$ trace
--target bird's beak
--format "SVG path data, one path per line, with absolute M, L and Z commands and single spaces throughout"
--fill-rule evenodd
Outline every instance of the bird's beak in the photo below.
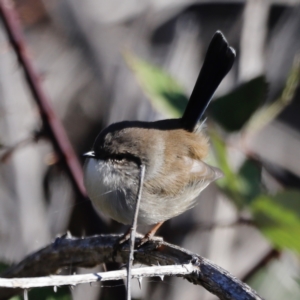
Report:
M 95 158 L 95 152 L 94 151 L 90 151 L 85 153 L 82 155 L 85 157 L 91 158 Z

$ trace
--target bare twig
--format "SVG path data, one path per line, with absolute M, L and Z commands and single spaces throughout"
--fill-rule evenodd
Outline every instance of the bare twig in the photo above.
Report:
M 141 197 L 142 193 L 142 189 L 144 180 L 145 171 L 145 167 L 146 166 L 142 165 L 140 167 L 139 186 L 134 216 L 131 229 L 130 236 L 130 249 L 128 262 L 127 267 L 127 300 L 131 300 L 131 278 L 132 278 L 131 274 L 134 257 L 134 252 L 135 238 L 137 225 L 138 215 Z
M 159 240 L 152 240 L 135 251 L 135 262 L 150 265 L 160 266 L 165 265 L 180 265 L 191 264 L 197 269 L 192 274 L 184 275 L 179 275 L 195 284 L 201 285 L 209 291 L 223 300 L 258 300 L 262 299 L 256 292 L 226 271 L 205 258 L 178 247 Z M 55 274 L 59 269 L 70 266 L 91 267 L 104 262 L 112 262 L 115 242 L 120 239 L 121 235 L 101 235 L 83 239 L 65 238 L 59 238 L 52 244 L 26 258 L 17 265 L 6 271 L 2 276 L 6 278 L 23 277 L 30 277 L 45 276 L 51 274 Z M 123 244 L 114 259 L 121 263 L 126 263 L 128 260 L 128 244 Z M 0 300 L 8 299 L 23 290 L 18 289 L 0 288 Z M 137 243 L 141 240 L 142 236 L 137 234 Z
M 15 52 L 19 62 L 24 70 L 25 77 L 35 100 L 39 108 L 45 132 L 49 137 L 54 147 L 61 159 L 77 191 L 82 197 L 86 197 L 86 192 L 83 183 L 82 169 L 63 127 L 60 121 L 57 117 L 50 103 L 51 103 L 43 89 L 37 72 L 30 60 L 27 51 L 18 17 L 13 7 L 12 1 L 6 0 L 0 0 L 0 14 L 9 39 Z
M 117 280 L 124 279 L 127 275 L 127 270 L 119 270 L 117 271 L 113 271 L 89 274 L 67 275 L 61 275 L 41 277 L 25 278 L 18 278 L 8 279 L 0 278 L 0 286 L 10 288 L 18 288 L 27 289 L 37 287 L 55 286 L 72 285 L 74 286 L 78 284 L 100 282 L 111 280 Z M 191 275 L 192 273 L 197 271 L 197 267 L 192 264 L 185 264 L 183 265 L 157 266 L 137 268 L 132 269 L 131 275 L 133 279 L 134 278 L 152 277 L 161 276 L 178 276 Z
M 195 230 L 209 231 L 211 230 L 220 229 L 233 228 L 233 227 L 242 225 L 249 226 L 255 226 L 255 224 L 254 220 L 240 216 L 236 220 L 228 222 L 220 223 L 205 223 L 201 224 L 196 227 L 195 226 Z

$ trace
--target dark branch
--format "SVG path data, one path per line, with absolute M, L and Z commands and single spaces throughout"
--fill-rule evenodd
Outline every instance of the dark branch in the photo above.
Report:
M 47 134 L 64 165 L 77 191 L 82 197 L 86 198 L 86 193 L 82 178 L 82 169 L 80 164 L 71 145 L 64 129 L 60 121 L 52 108 L 51 103 L 40 82 L 40 78 L 29 57 L 27 49 L 22 32 L 18 17 L 13 7 L 12 1 L 0 0 L 0 15 L 7 33 L 8 37 L 20 64 L 23 68 L 25 77 L 34 99 L 40 111 L 45 133 Z
M 18 264 L 7 270 L 1 277 L 7 278 L 20 277 L 32 277 L 43 276 L 57 273 L 61 268 L 73 266 L 89 268 L 102 263 L 113 262 L 114 259 L 119 262 L 125 264 L 128 260 L 128 254 L 129 248 L 127 243 L 121 247 L 113 260 L 114 245 L 121 235 L 101 235 L 82 239 L 78 238 L 57 238 L 52 244 L 37 252 L 30 255 Z M 186 279 L 195 284 L 200 285 L 223 300 L 258 300 L 262 299 L 255 291 L 223 269 L 211 262 L 207 259 L 176 246 L 167 243 L 160 240 L 152 240 L 140 248 L 135 251 L 134 262 L 149 265 L 161 265 L 186 264 L 191 263 L 196 266 L 198 271 L 190 275 L 182 276 Z M 20 292 L 20 289 L 14 289 L 0 288 L 0 300 L 7 299 Z M 140 243 L 141 235 L 137 239 L 137 243 Z

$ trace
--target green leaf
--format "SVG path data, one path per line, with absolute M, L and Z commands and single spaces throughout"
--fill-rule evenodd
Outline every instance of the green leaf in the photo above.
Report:
M 261 167 L 252 160 L 248 159 L 242 165 L 238 172 L 235 172 L 230 165 L 227 156 L 227 149 L 225 143 L 220 136 L 216 131 L 210 131 L 210 136 L 214 151 L 214 155 L 216 163 L 221 170 L 224 174 L 224 177 L 220 179 L 216 182 L 221 189 L 234 203 L 238 209 L 241 209 L 248 205 L 252 202 L 254 198 L 261 194 Z
M 243 164 L 240 169 L 238 173 L 238 175 L 243 181 L 243 188 L 241 191 L 243 195 L 243 196 L 247 201 L 247 203 L 250 203 L 255 198 L 261 194 L 261 169 L 262 171 L 261 165 L 260 165 L 251 159 L 247 159 Z
M 173 78 L 160 68 L 152 65 L 142 60 L 137 58 L 132 55 L 126 54 L 125 59 L 128 65 L 133 71 L 143 90 L 148 97 L 154 108 L 162 114 L 168 117 L 173 118 L 177 118 L 181 117 L 184 111 L 188 101 L 188 99 L 182 87 Z
M 214 151 L 214 155 L 218 166 L 222 171 L 224 173 L 224 177 L 216 181 L 216 182 L 221 189 L 234 203 L 238 208 L 242 208 L 246 202 L 241 192 L 243 188 L 243 182 L 240 176 L 239 178 L 232 169 L 228 161 L 227 154 L 227 150 L 225 142 L 221 138 L 215 130 L 210 132 L 211 141 Z
M 35 288 L 29 291 L 28 295 L 28 299 L 33 300 L 71 300 L 72 298 L 68 287 L 64 286 L 65 287 L 57 287 L 57 291 L 55 293 L 53 287 L 51 287 Z
M 274 246 L 280 249 L 290 249 L 299 252 L 300 254 L 300 191 L 296 190 L 288 190 L 281 192 L 274 196 L 263 195 L 258 197 L 252 202 L 251 207 L 255 223 L 264 235 L 272 242 Z
M 0 263 L 0 274 L 4 272 L 8 267 L 9 269 L 9 265 L 5 263 L 1 262 Z
M 64 286 L 65 287 L 57 287 L 57 292 L 54 292 L 54 288 L 50 287 L 36 288 L 31 289 L 28 293 L 28 299 L 33 300 L 70 300 L 72 299 L 71 294 L 68 287 Z M 9 299 L 12 300 L 21 300 L 24 298 L 20 296 L 15 296 Z
M 228 131 L 236 131 L 241 129 L 246 123 L 250 118 L 255 111 L 260 107 L 265 100 L 267 92 L 267 84 L 264 76 L 260 76 L 253 79 L 248 82 L 243 84 L 236 89 L 230 93 L 213 101 L 208 108 L 208 112 L 222 127 Z

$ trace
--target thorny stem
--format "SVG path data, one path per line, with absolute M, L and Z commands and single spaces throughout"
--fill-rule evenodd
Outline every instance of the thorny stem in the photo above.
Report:
M 139 186 L 134 216 L 131 229 L 130 238 L 130 249 L 128 262 L 127 267 L 127 300 L 131 300 L 131 271 L 133 263 L 134 257 L 134 249 L 136 232 L 138 215 L 141 198 L 145 172 L 145 167 L 146 166 L 142 165 L 140 167 Z

